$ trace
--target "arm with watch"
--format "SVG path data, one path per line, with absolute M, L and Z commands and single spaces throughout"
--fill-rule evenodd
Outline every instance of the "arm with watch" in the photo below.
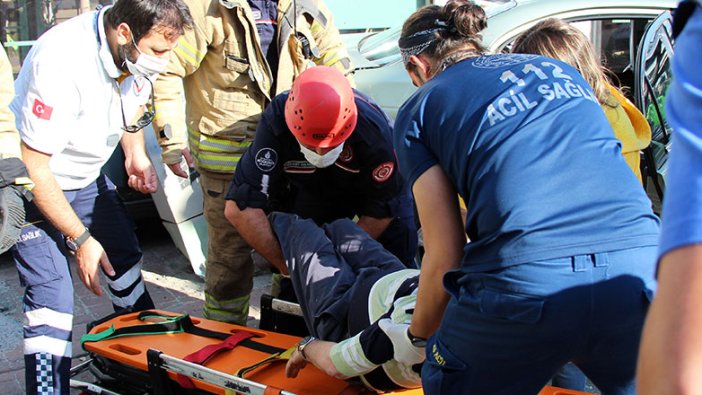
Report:
M 313 336 L 309 336 L 302 339 L 298 344 L 296 349 L 293 353 L 286 366 L 286 376 L 292 378 L 296 378 L 300 370 L 306 366 L 308 362 L 311 363 L 328 375 L 337 378 L 344 379 L 349 378 L 341 374 L 334 366 L 330 357 L 331 349 L 337 343 L 320 340 Z
M 379 320 L 357 335 L 338 343 L 318 339 L 313 336 L 306 337 L 300 341 L 287 364 L 286 369 L 286 377 L 296 377 L 300 370 L 309 362 L 330 376 L 341 379 L 346 379 L 367 373 L 392 359 L 401 364 L 414 365 L 422 363 L 425 358 L 425 351 L 426 339 L 411 335 L 408 323 L 395 323 L 388 317 Z M 372 350 L 368 354 L 363 350 Z
M 102 266 L 105 272 L 110 276 L 114 275 L 114 271 L 101 244 L 91 236 L 87 229 L 77 216 L 67 200 L 49 167 L 49 162 L 51 155 L 38 151 L 22 143 L 22 156 L 31 178 L 35 185 L 32 191 L 34 196 L 33 202 L 46 218 L 65 236 L 67 249 L 74 253 L 78 268 L 79 276 L 86 287 L 98 296 L 102 296 L 102 290 L 100 286 L 98 271 L 98 265 Z

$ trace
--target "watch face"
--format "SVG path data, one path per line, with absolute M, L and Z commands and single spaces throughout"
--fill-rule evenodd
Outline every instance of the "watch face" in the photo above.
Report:
M 426 344 L 427 340 L 419 338 L 413 338 L 412 337 L 411 342 L 415 347 L 426 347 Z
M 303 359 L 307 360 L 307 358 L 304 351 L 306 346 L 313 341 L 317 339 L 316 338 L 312 336 L 307 336 L 300 341 L 297 346 L 297 350 L 302 354 L 303 358 Z
M 309 343 L 313 340 L 315 339 L 315 338 L 311 336 L 307 336 L 300 342 L 298 347 L 301 348 L 303 348 Z
M 68 249 L 75 252 L 76 250 L 77 252 L 78 247 L 74 240 L 66 238 L 65 243 Z

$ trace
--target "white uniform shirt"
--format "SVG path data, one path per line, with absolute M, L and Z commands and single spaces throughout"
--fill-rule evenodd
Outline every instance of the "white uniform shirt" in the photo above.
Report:
M 123 118 L 120 94 L 123 102 L 124 116 L 128 124 L 135 116 L 138 109 L 148 101 L 151 88 L 147 81 L 129 76 L 118 87 L 116 79 L 123 73 L 115 64 L 107 43 L 103 22 L 105 9 L 84 14 L 57 25 L 41 36 L 28 55 L 15 82 L 16 96 L 10 107 L 15 114 L 17 127 L 24 143 L 35 150 L 52 155 L 49 165 L 62 190 L 80 189 L 88 185 L 98 177 L 101 168 L 111 155 L 122 137 Z

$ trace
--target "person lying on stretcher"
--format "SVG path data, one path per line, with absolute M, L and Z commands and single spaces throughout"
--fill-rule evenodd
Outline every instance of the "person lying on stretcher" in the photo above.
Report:
M 421 386 L 421 365 L 425 358 L 424 339 L 414 338 L 408 331 L 416 299 L 419 270 L 406 268 L 398 259 L 349 219 L 340 219 L 319 227 L 311 220 L 301 218 L 293 214 L 274 212 L 269 215 L 271 226 L 280 244 L 306 324 L 312 336 L 303 339 L 287 363 L 286 376 L 293 377 L 310 362 L 331 376 L 344 379 L 358 378 L 368 387 L 377 391 L 388 391 L 403 388 L 416 388 Z

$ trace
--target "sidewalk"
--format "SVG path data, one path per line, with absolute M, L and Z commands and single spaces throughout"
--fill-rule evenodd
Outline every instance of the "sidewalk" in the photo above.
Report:
M 203 298 L 204 281 L 193 273 L 189 263 L 176 249 L 167 233 L 159 223 L 138 223 L 138 234 L 144 254 L 143 275 L 156 307 L 160 309 L 200 316 Z M 4 395 L 24 394 L 24 366 L 22 342 L 22 305 L 23 289 L 20 285 L 17 272 L 9 254 L 2 254 L 0 258 L 0 346 L 0 387 Z M 79 340 L 84 333 L 86 324 L 113 312 L 111 304 L 107 296 L 97 297 L 86 289 L 74 271 L 73 280 L 75 291 L 74 325 L 73 332 L 73 365 L 77 364 L 85 353 L 80 347 Z M 258 327 L 260 295 L 270 289 L 270 275 L 260 274 L 254 278 L 254 288 L 252 294 L 248 325 Z M 104 278 L 100 280 L 104 287 Z

